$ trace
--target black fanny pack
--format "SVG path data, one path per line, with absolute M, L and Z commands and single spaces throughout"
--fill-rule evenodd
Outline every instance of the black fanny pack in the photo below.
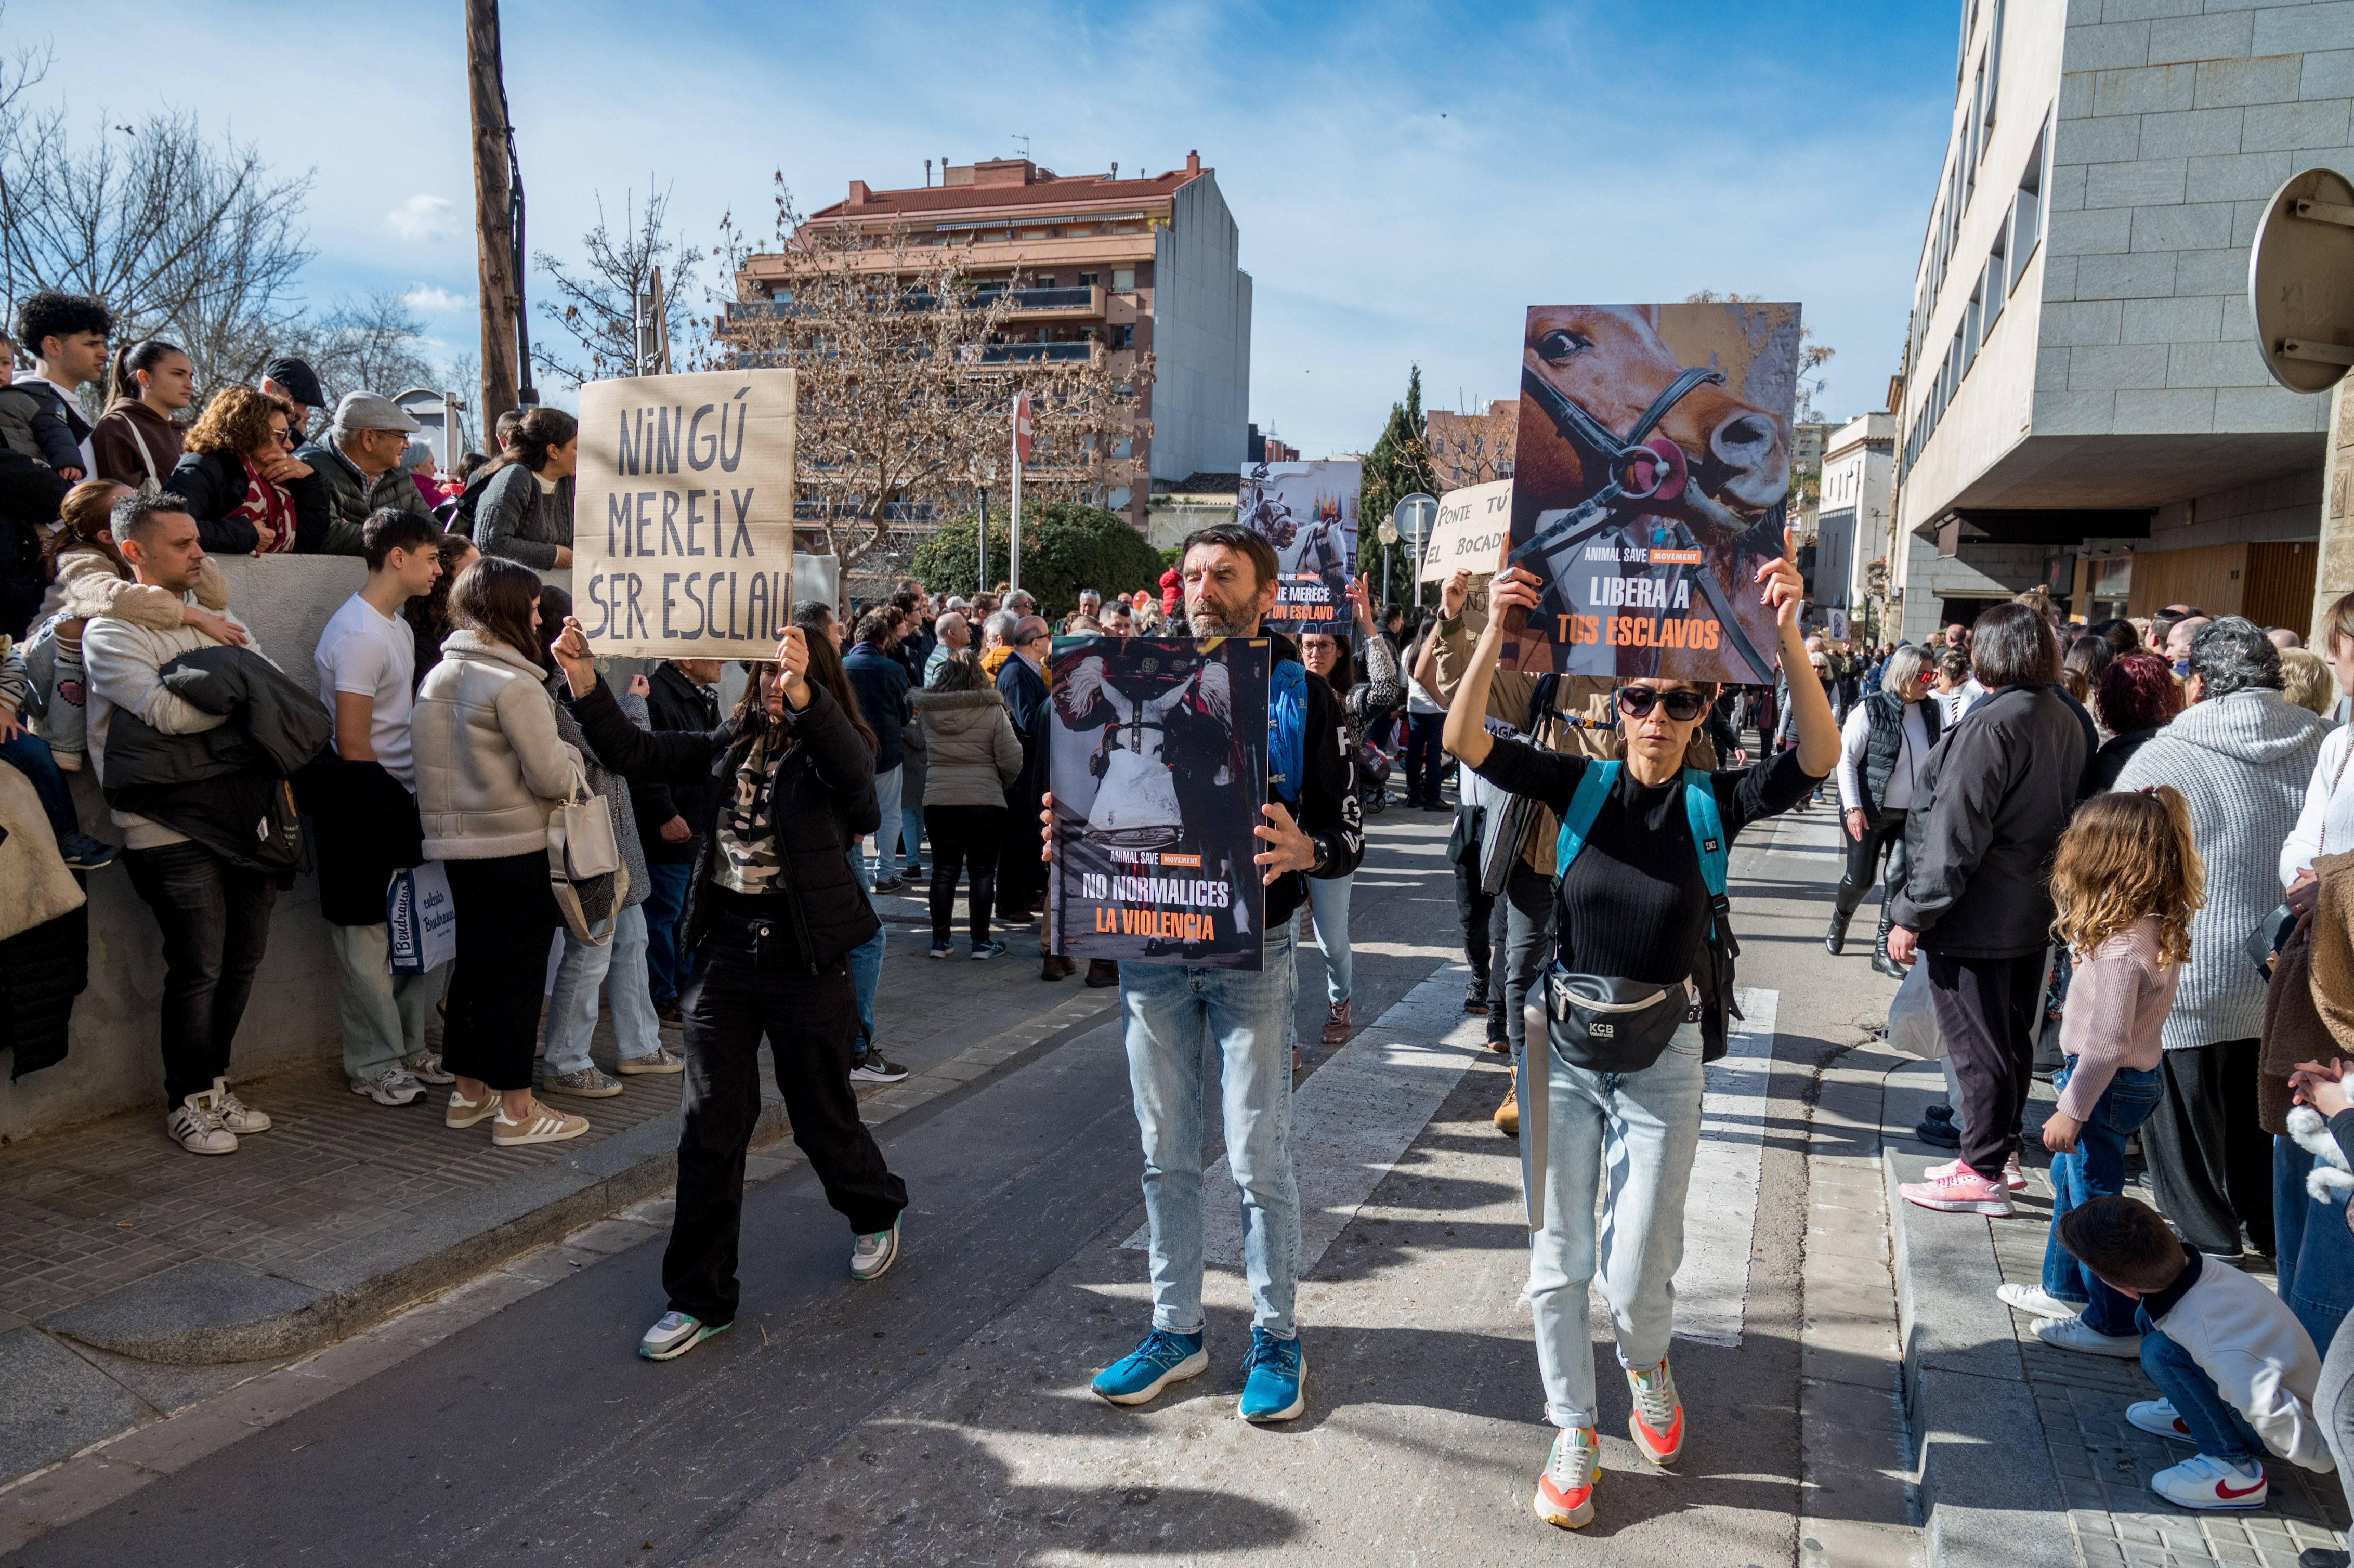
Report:
M 1573 973 L 1556 963 L 1549 968 L 1545 980 L 1547 1033 L 1553 1053 L 1567 1064 L 1596 1072 L 1625 1073 L 1640 1071 L 1653 1065 L 1681 1026 L 1699 1016 L 1699 1001 L 1689 980 L 1667 984 Z

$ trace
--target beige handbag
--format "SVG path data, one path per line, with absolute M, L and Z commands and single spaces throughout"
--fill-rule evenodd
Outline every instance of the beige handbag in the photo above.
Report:
M 621 862 L 608 800 L 583 786 L 572 800 L 559 803 L 550 814 L 546 832 L 551 891 L 569 935 L 588 946 L 603 946 L 613 938 L 616 917 L 629 893 L 628 874 Z

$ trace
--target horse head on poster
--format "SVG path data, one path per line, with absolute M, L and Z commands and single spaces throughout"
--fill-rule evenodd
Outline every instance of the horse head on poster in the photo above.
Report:
M 1546 405 L 1557 398 L 1610 435 L 1639 441 L 1655 431 L 1679 447 L 1699 492 L 1737 512 L 1756 513 L 1784 499 L 1789 483 L 1789 436 L 1784 420 L 1725 389 L 1721 377 L 1678 387 L 1688 373 L 1660 336 L 1656 306 L 1569 306 L 1531 310 L 1523 346 L 1524 387 Z M 1591 495 L 1611 479 L 1603 455 L 1563 428 L 1559 411 L 1547 408 L 1554 417 L 1522 429 L 1515 477 L 1563 500 Z

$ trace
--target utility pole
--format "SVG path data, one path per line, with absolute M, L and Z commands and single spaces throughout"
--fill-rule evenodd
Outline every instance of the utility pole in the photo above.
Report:
M 482 384 L 476 416 L 486 437 L 501 415 L 523 403 L 533 403 L 523 317 L 521 193 L 504 87 L 497 0 L 465 0 L 466 46 L 474 162 Z

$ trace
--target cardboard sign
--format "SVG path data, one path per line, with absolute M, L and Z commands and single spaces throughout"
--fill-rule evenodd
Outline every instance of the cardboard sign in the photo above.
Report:
M 1508 479 L 1462 488 L 1441 496 L 1417 577 L 1422 582 L 1443 582 L 1457 570 L 1468 569 L 1479 577 L 1494 574 L 1501 546 L 1511 528 L 1512 482 Z
M 1294 636 L 1313 631 L 1346 637 L 1353 620 L 1346 591 L 1355 567 L 1362 464 L 1352 459 L 1252 464 L 1242 475 L 1236 521 L 1267 537 L 1278 557 L 1278 598 L 1267 619 L 1271 628 Z
M 1055 641 L 1049 743 L 1056 853 L 1051 880 L 1053 951 L 1076 957 L 1257 970 L 1264 965 L 1264 890 L 1254 861 L 1268 768 L 1271 646 L 1267 638 L 1158 639 L 1087 636 Z
M 790 369 L 748 369 L 589 382 L 581 388 L 573 572 L 576 614 L 599 656 L 769 659 L 791 617 L 796 376 Z
M 1542 600 L 1504 650 L 1505 663 L 1518 669 L 1611 678 L 1662 677 L 1757 684 L 1775 681 L 1778 645 L 1776 618 L 1754 579 L 1762 562 L 1780 556 L 1792 467 L 1792 423 L 1801 342 L 1797 304 L 1734 302 L 1648 305 L 1532 306 L 1524 327 L 1511 505 L 1511 563 L 1538 576 Z

